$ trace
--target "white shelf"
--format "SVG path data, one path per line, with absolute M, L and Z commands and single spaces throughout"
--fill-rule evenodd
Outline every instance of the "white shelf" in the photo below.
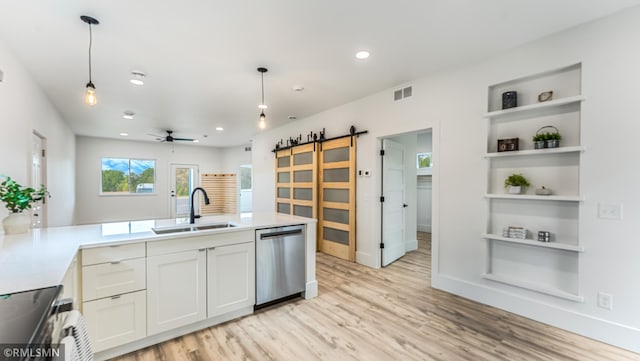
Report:
M 540 285 L 519 280 L 512 278 L 494 274 L 489 273 L 483 274 L 483 278 L 517 287 L 523 288 L 557 297 L 580 303 L 584 302 L 584 297 L 555 288 L 551 288 Z
M 558 154 L 567 153 L 584 152 L 586 149 L 582 146 L 571 146 L 567 147 L 549 148 L 539 149 L 525 150 L 515 151 L 497 152 L 493 152 L 485 153 L 485 158 L 510 157 L 538 155 Z
M 489 199 L 503 199 L 524 200 L 547 201 L 558 201 L 577 202 L 581 202 L 585 200 L 585 198 L 580 196 L 574 196 L 552 195 L 545 196 L 537 195 L 509 194 L 494 194 L 486 194 L 485 197 Z
M 498 117 L 509 114 L 523 113 L 525 112 L 538 110 L 548 108 L 559 107 L 565 105 L 582 102 L 586 99 L 583 96 L 579 95 L 578 96 L 574 96 L 562 98 L 545 102 L 538 103 L 516 107 L 507 109 L 494 111 L 484 114 L 484 118 L 493 118 Z
M 531 239 L 520 239 L 505 237 L 493 234 L 482 234 L 482 237 L 486 239 L 501 241 L 538 247 L 548 248 L 576 252 L 584 252 L 584 248 L 580 246 L 562 243 L 556 242 L 542 242 Z

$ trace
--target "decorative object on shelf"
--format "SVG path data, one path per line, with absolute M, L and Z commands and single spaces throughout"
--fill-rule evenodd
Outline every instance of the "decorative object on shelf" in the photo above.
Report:
M 553 95 L 553 91 L 547 91 L 540 93 L 538 96 L 538 102 L 544 102 L 552 100 Z
M 518 194 L 522 193 L 524 189 L 530 185 L 527 179 L 521 174 L 513 174 L 505 179 L 504 184 L 505 188 L 507 188 L 509 193 L 514 194 Z
M 92 63 L 91 59 L 92 41 L 92 25 L 98 25 L 99 21 L 91 16 L 84 15 L 80 16 L 82 21 L 89 25 L 89 55 L 88 60 L 89 68 L 88 66 L 89 74 L 89 80 L 86 86 L 85 103 L 90 106 L 97 104 L 96 88 L 92 81 Z
M 503 237 L 521 239 L 526 239 L 527 233 L 527 229 L 526 229 L 522 227 L 511 226 L 507 227 L 503 227 Z
M 542 127 L 538 129 L 536 133 L 532 138 L 534 142 L 534 149 L 551 148 L 558 148 L 560 144 L 561 136 L 558 130 L 555 126 L 548 125 Z M 553 129 L 553 132 L 542 132 L 546 129 Z
M 31 214 L 25 211 L 31 208 L 33 203 L 43 200 L 50 195 L 43 184 L 38 190 L 28 187 L 24 187 L 13 180 L 9 177 L 5 177 L 5 180 L 0 185 L 0 198 L 5 204 L 10 213 L 7 217 L 3 219 L 4 234 L 17 234 L 27 232 L 31 225 Z
M 517 92 L 515 91 L 507 91 L 509 92 L 504 92 L 502 95 L 502 109 L 507 109 L 517 107 Z
M 500 152 L 511 151 L 515 151 L 519 150 L 519 138 L 510 138 L 508 139 L 498 139 L 497 142 L 497 151 Z
M 536 195 L 541 195 L 543 196 L 552 195 L 552 190 L 543 186 L 541 188 L 537 188 L 535 192 Z
M 263 110 L 267 108 L 267 106 L 264 101 L 264 73 L 268 71 L 268 69 L 263 67 L 260 67 L 256 70 L 261 73 L 261 104 L 257 108 L 261 109 L 261 113 L 259 117 L 259 127 L 263 130 L 266 126 L 266 116 Z
M 538 241 L 543 242 L 550 242 L 551 240 L 551 233 L 547 231 L 539 231 L 538 234 Z

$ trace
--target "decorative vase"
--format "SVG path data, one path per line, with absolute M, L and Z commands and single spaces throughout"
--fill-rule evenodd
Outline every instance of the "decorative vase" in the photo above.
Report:
M 522 189 L 522 187 L 520 186 L 509 186 L 508 188 L 508 192 L 511 194 L 520 194 Z
M 3 219 L 2 223 L 5 235 L 26 233 L 31 227 L 31 214 L 28 212 L 23 212 L 19 213 L 11 213 Z
M 534 141 L 534 149 L 541 149 L 545 148 L 545 144 L 546 145 L 544 140 L 540 141 Z

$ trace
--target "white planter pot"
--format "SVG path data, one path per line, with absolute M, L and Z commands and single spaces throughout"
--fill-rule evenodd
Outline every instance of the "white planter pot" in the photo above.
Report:
M 520 194 L 522 189 L 522 187 L 520 186 L 509 186 L 508 188 L 508 192 L 511 194 Z
M 3 219 L 2 223 L 5 235 L 26 233 L 31 227 L 31 216 L 30 212 L 23 212 L 19 213 L 12 213 Z

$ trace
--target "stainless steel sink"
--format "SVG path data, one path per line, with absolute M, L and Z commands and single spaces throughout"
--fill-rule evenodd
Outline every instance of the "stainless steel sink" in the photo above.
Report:
M 179 227 L 170 227 L 156 228 L 152 228 L 153 232 L 157 234 L 167 234 L 174 233 L 189 232 L 206 230 L 237 227 L 236 225 L 229 222 L 223 223 L 207 224 L 197 225 L 197 224 Z

